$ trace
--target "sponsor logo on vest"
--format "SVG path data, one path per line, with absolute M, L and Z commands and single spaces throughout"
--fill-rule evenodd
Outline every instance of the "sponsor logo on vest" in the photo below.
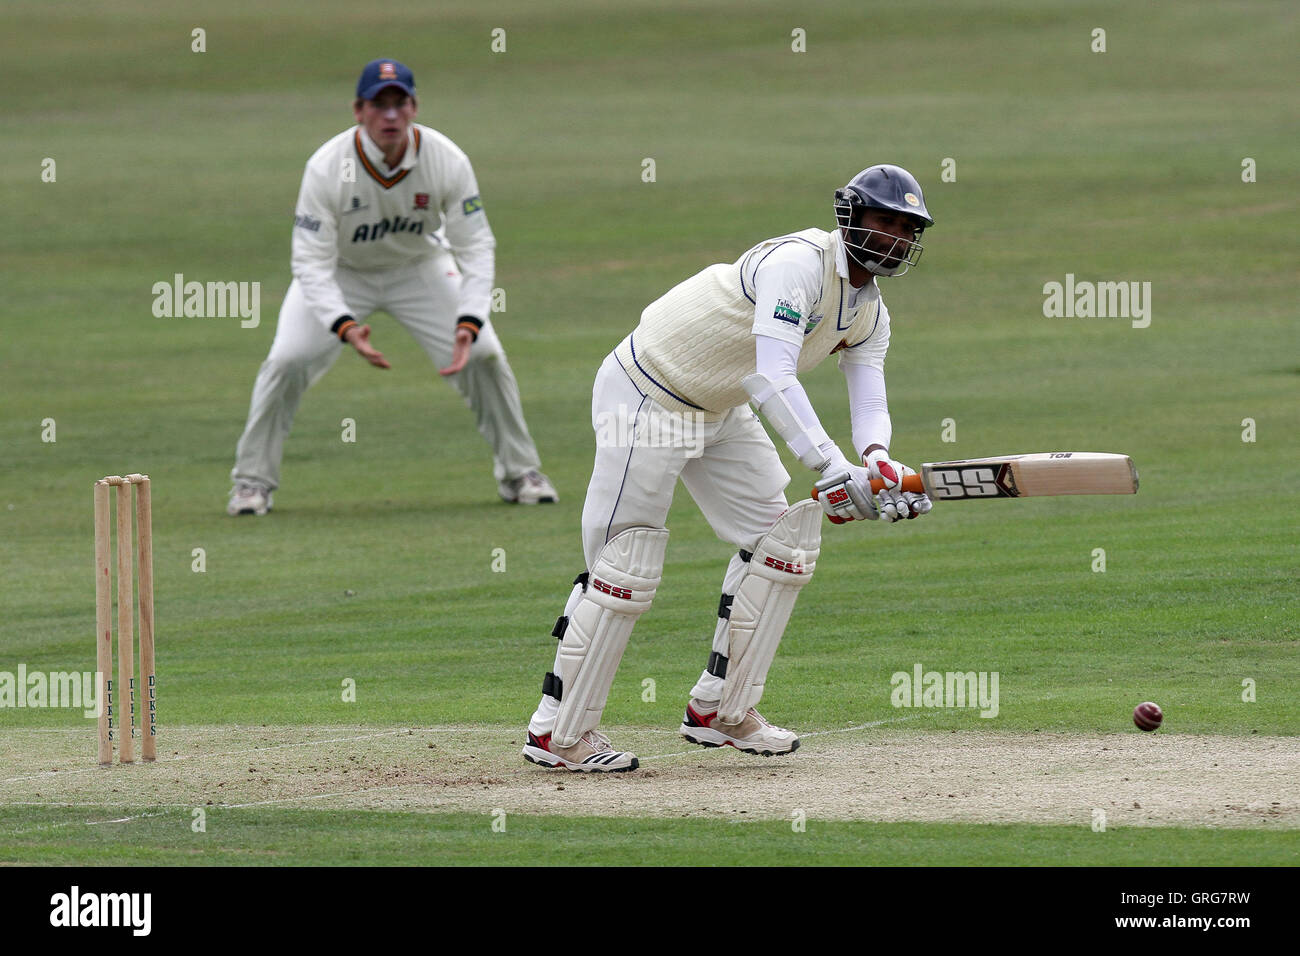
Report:
M 377 241 L 392 233 L 409 232 L 415 234 L 423 234 L 424 220 L 412 220 L 406 217 L 398 216 L 391 219 L 386 218 L 372 224 L 364 224 L 357 227 L 353 234 L 351 241 L 354 243 L 362 241 Z
M 792 324 L 798 325 L 801 318 L 801 313 L 797 310 L 792 302 L 782 299 L 778 299 L 774 313 L 774 319 Z

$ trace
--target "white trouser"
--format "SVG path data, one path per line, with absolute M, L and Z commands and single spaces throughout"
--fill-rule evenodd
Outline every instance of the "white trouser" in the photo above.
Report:
M 255 382 L 247 424 L 238 443 L 232 480 L 252 480 L 277 489 L 284 446 L 303 393 L 328 371 L 345 347 L 308 309 L 297 279 L 289 287 L 280 311 L 275 337 Z M 351 313 L 360 323 L 378 309 L 390 313 L 422 347 L 438 369 L 451 364 L 457 314 L 460 274 L 450 253 L 442 252 L 395 269 L 360 271 L 338 265 L 335 276 Z M 480 331 L 466 367 L 449 379 L 475 414 L 478 429 L 493 450 L 495 479 L 515 478 L 541 465 L 525 422 L 516 381 L 490 320 Z
M 597 440 L 595 462 L 583 509 L 582 528 L 585 564 L 591 568 L 605 545 L 614 535 L 633 527 L 663 528 L 679 477 L 719 538 L 738 549 L 751 550 L 788 506 L 783 491 L 791 480 L 762 424 L 749 406 L 737 406 L 715 421 L 703 421 L 666 410 L 636 387 L 612 353 L 600 367 L 593 390 L 592 421 Z M 557 704 L 545 695 L 528 728 L 539 736 L 553 730 Z M 745 565 L 734 555 L 724 581 L 724 592 L 733 593 Z M 703 670 L 700 685 L 717 688 L 720 697 L 721 682 Z M 571 613 L 581 592 L 575 587 L 564 614 Z
M 718 537 L 737 548 L 751 548 L 788 506 L 783 492 L 790 479 L 772 442 L 753 410 L 745 404 L 729 410 L 719 421 L 708 421 L 668 411 L 637 389 L 612 353 L 601 366 L 593 390 L 592 416 L 597 438 L 596 457 L 583 511 L 582 525 L 584 557 L 589 568 L 609 538 L 631 527 L 663 528 L 679 477 Z

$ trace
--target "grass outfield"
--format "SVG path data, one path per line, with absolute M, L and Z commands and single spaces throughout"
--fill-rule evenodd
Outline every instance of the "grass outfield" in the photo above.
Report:
M 82 670 L 93 666 L 92 479 L 109 472 L 153 476 L 161 747 L 212 726 L 380 728 L 525 723 L 554 650 L 549 630 L 580 567 L 579 518 L 591 461 L 590 386 L 599 362 L 649 302 L 677 281 L 768 236 L 830 221 L 829 193 L 865 164 L 896 161 L 917 173 L 936 222 L 919 269 L 882 287 L 895 321 L 887 371 L 896 455 L 909 462 L 1064 449 L 1128 452 L 1142 473 L 1138 496 L 938 505 L 925 521 L 826 528 L 820 562 L 773 667 L 763 708 L 773 720 L 807 731 L 898 720 L 897 733 L 1134 735 L 1131 707 L 1150 698 L 1167 711 L 1149 758 L 1159 770 L 1164 736 L 1292 740 L 1300 730 L 1300 560 L 1295 549 L 1297 346 L 1294 258 L 1297 186 L 1296 23 L 1279 4 L 914 4 L 861 17 L 857 3 L 790 12 L 774 4 L 596 3 L 388 4 L 389 30 L 337 0 L 297 10 L 264 3 L 83 5 L 15 0 L 0 10 L 0 62 L 23 86 L 0 119 L 0 172 L 10 227 L 0 233 L 7 294 L 0 299 L 0 672 Z M 302 402 L 272 516 L 226 519 L 227 472 L 288 278 L 289 219 L 305 159 L 348 123 L 357 70 L 377 54 L 400 57 L 416 72 L 422 121 L 451 135 L 472 157 L 495 233 L 507 311 L 493 317 L 519 379 L 528 421 L 562 501 L 552 508 L 512 509 L 497 502 L 489 455 L 460 400 L 391 318 L 376 316 L 374 339 L 395 367 L 382 375 L 347 354 Z M 473 814 L 238 810 L 207 853 L 159 835 L 178 811 L 120 827 L 84 827 L 96 814 L 43 802 L 7 780 L 93 762 L 93 725 L 69 709 L 0 709 L 0 862 L 328 862 L 348 827 L 367 862 L 510 862 L 515 846 L 598 831 L 640 862 L 682 862 L 694 838 L 727 843 L 731 820 L 552 819 L 516 814 L 502 836 Z M 792 843 L 788 823 L 744 823 L 757 862 L 924 862 L 926 841 L 959 834 L 947 862 L 1219 862 L 1295 862 L 1291 832 L 1146 831 L 863 822 L 817 824 Z M 707 652 L 727 553 L 684 492 L 673 505 L 664 585 L 625 653 L 605 722 L 630 733 L 672 731 Z M 188 279 L 261 282 L 261 321 L 154 318 L 151 287 L 179 272 Z M 890 677 L 922 668 L 1000 673 L 999 713 L 892 707 Z M 1153 320 L 1044 318 L 1043 284 L 1077 279 L 1151 282 Z M 848 444 L 843 382 L 831 362 L 802 378 L 829 431 Z M 273 830 L 284 857 L 255 854 L 259 825 Z M 798 496 L 812 476 L 784 454 Z M 147 806 L 109 797 L 113 813 L 148 813 Z M 793 28 L 806 29 L 809 53 L 789 52 Z M 1089 52 L 1090 32 L 1105 26 L 1108 52 Z M 492 28 L 507 29 L 507 53 L 489 51 Z M 190 53 L 190 31 L 207 30 L 207 53 Z M 1258 163 L 1258 182 L 1241 182 L 1243 158 Z M 57 160 L 57 181 L 40 181 L 43 158 Z M 60 732 L 85 730 L 82 757 Z M 357 442 L 341 441 L 342 419 L 356 420 Z M 956 160 L 956 182 L 940 180 L 943 160 Z
M 491 814 L 446 813 L 437 815 L 379 812 L 348 816 L 322 811 L 273 809 L 211 811 L 206 820 L 207 832 L 192 833 L 189 809 L 124 809 L 116 820 L 74 809 L 37 814 L 26 808 L 0 809 L 0 861 L 23 864 L 62 864 L 367 866 L 384 865 L 512 866 L 625 865 L 630 862 L 676 866 L 798 865 L 803 866 L 1142 866 L 1201 865 L 1295 866 L 1300 856 L 1300 834 L 1160 828 L 1103 833 L 1068 827 L 850 822 L 810 823 L 804 832 L 795 832 L 789 823 L 728 820 L 611 820 L 606 818 L 510 815 L 494 830 Z

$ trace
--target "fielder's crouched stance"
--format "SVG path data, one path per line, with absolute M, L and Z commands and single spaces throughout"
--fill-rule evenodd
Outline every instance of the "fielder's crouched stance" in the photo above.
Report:
M 767 722 L 755 709 L 796 599 L 815 571 L 824 512 L 833 521 L 913 518 L 931 510 L 928 498 L 896 490 L 910 469 L 888 456 L 891 433 L 883 376 L 890 321 L 873 277 L 900 275 L 919 259 L 921 230 L 932 224 L 916 179 L 897 166 L 867 168 L 836 194 L 837 231 L 811 229 L 761 242 L 734 263 L 711 266 L 646 307 L 639 326 L 606 358 L 596 378 L 592 401 L 598 450 L 582 516 L 585 570 L 577 579 L 552 634 L 561 641 L 522 753 L 530 762 L 579 771 L 625 771 L 638 767 L 636 755 L 618 750 L 597 730 L 615 673 L 637 618 L 650 607 L 661 579 L 668 536 L 665 521 L 679 477 L 719 537 L 736 548 L 725 575 L 711 653 L 687 705 L 680 733 L 694 743 L 770 756 L 798 749 L 797 735 Z M 836 353 L 848 383 L 854 442 L 863 465 L 851 464 L 823 429 L 796 375 Z M 820 474 L 819 497 L 788 505 L 783 492 L 791 479 L 748 401 L 756 407 L 804 464 Z M 886 483 L 876 503 L 870 480 Z
M 274 341 L 257 377 L 231 477 L 234 483 L 226 513 L 266 515 L 279 484 L 284 447 L 303 394 L 331 368 L 347 344 L 376 368 L 389 369 L 389 362 L 371 342 L 367 316 L 384 309 L 406 328 L 474 412 L 479 432 L 492 448 L 499 496 L 509 503 L 556 502 L 558 495 L 544 473 L 524 418 L 517 382 L 489 316 L 495 269 L 495 244 L 468 156 L 447 137 L 417 122 L 414 77 L 409 69 L 395 60 L 379 59 L 366 65 L 358 82 L 353 108 L 357 125 L 331 138 L 307 162 L 294 216 L 291 283 L 281 309 Z

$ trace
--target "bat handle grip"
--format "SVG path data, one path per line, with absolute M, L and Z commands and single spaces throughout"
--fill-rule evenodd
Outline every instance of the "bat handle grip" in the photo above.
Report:
M 909 475 L 904 477 L 901 488 L 902 491 L 918 494 L 927 494 L 920 475 Z M 871 479 L 871 488 L 873 495 L 878 493 L 886 487 L 882 479 Z M 815 500 L 819 498 L 819 491 L 814 487 L 811 497 Z
M 924 486 L 920 475 L 907 475 L 903 479 L 900 491 L 918 494 L 926 494 Z M 884 481 L 880 479 L 872 479 L 871 483 L 872 493 L 878 493 L 884 489 L 885 485 Z

